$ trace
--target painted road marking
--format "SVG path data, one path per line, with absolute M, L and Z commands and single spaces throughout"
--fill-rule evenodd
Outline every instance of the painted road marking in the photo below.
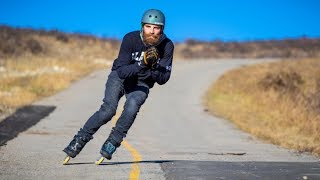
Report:
M 134 148 L 125 140 L 123 140 L 122 144 L 131 154 L 133 158 L 133 162 L 131 168 L 129 179 L 132 180 L 138 180 L 139 178 L 140 172 L 140 168 L 138 164 L 138 162 L 142 160 L 142 158 L 138 151 Z M 118 113 L 113 117 L 112 121 L 114 125 L 115 125 L 120 116 L 120 113 Z
M 133 157 L 133 161 L 129 179 L 131 180 L 135 180 L 139 179 L 140 171 L 139 165 L 136 163 L 142 160 L 142 158 L 138 151 L 131 146 L 128 142 L 124 140 L 123 143 L 124 147 L 129 150 Z

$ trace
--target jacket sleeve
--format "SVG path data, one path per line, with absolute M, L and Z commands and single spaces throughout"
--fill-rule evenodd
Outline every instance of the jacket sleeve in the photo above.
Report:
M 118 74 L 121 79 L 125 79 L 129 77 L 131 77 L 135 75 L 140 71 L 142 67 L 137 64 L 139 63 L 136 62 L 132 64 L 132 46 L 133 48 L 132 40 L 128 34 L 124 36 L 124 37 L 121 44 L 119 54 L 117 59 L 118 63 L 119 64 L 117 69 L 116 70 Z
M 151 71 L 152 79 L 160 85 L 162 85 L 166 83 L 169 79 L 171 74 L 172 64 L 174 47 L 173 43 L 171 41 L 166 45 L 163 58 L 161 59 L 160 60 L 156 68 Z

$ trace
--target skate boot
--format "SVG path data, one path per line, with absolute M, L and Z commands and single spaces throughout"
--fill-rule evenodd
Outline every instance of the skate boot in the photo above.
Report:
M 97 165 L 101 164 L 104 160 L 105 157 L 107 159 L 110 160 L 112 159 L 112 154 L 117 150 L 115 149 L 119 146 L 117 145 L 115 145 L 108 140 L 102 145 L 102 147 L 100 151 L 101 156 L 96 162 Z
M 70 159 L 76 157 L 78 155 L 85 145 L 90 139 L 91 138 L 87 138 L 77 135 L 75 135 L 73 139 L 67 147 L 63 150 L 67 155 L 64 160 L 63 163 L 64 165 L 67 164 Z

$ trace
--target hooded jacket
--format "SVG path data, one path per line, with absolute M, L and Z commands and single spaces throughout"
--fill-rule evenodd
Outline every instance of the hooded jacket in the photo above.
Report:
M 140 81 L 144 82 L 151 88 L 153 87 L 156 81 L 160 85 L 165 84 L 169 79 L 171 74 L 174 45 L 172 41 L 163 34 L 155 46 L 158 50 L 160 58 L 155 68 L 142 68 L 141 64 L 144 54 L 148 47 L 144 43 L 141 38 L 140 31 L 134 31 L 125 35 L 122 41 L 118 57 L 115 60 L 112 67 L 112 70 L 117 72 L 120 78 L 130 82 L 130 84 Z

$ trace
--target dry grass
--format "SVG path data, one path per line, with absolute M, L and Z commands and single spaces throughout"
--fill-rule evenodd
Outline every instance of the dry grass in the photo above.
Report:
M 177 44 L 175 50 L 178 58 L 188 59 L 203 58 L 297 58 L 316 57 L 320 57 L 320 38 L 314 38 L 300 37 L 302 38 L 288 39 L 273 40 L 253 41 L 244 41 L 240 42 L 234 41 L 226 42 L 217 40 L 213 41 L 199 41 L 190 39 L 181 44 Z
M 6 61 L 2 67 L 6 70 L 0 73 L 0 113 L 10 112 L 19 107 L 33 102 L 43 97 L 49 96 L 59 91 L 68 87 L 72 81 L 76 80 L 93 71 L 100 68 L 105 68 L 109 64 L 100 64 L 93 61 L 75 59 L 66 61 L 66 60 L 61 59 L 38 57 L 19 57 L 23 59 L 16 60 L 18 59 Z
M 207 94 L 206 103 L 211 112 L 230 120 L 235 123 L 238 127 L 260 138 L 281 146 L 294 149 L 303 152 L 310 152 L 316 155 L 320 156 L 320 58 L 316 59 L 286 60 L 279 62 L 261 64 L 245 67 L 230 71 L 217 80 Z
M 45 32 L 47 31 L 38 31 L 26 29 L 14 29 L 3 26 L 0 30 L 0 38 L 2 42 L 0 49 L 0 119 L 12 112 L 19 107 L 29 104 L 44 97 L 52 95 L 57 92 L 68 87 L 71 82 L 80 78 L 95 70 L 108 67 L 112 64 L 112 61 L 118 53 L 119 43 L 111 40 L 98 39 L 94 37 L 72 34 L 66 34 L 55 31 Z

